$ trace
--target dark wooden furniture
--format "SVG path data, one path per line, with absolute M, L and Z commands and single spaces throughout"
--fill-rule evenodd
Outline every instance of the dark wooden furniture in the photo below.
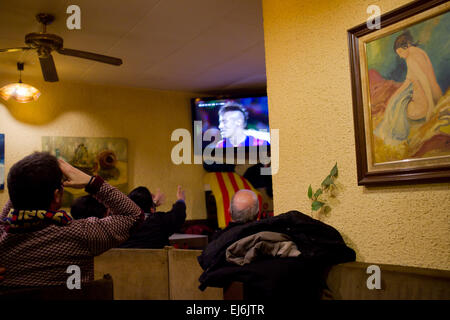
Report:
M 323 292 L 322 299 L 327 300 L 331 299 L 334 300 L 450 300 L 450 271 L 444 270 L 430 269 L 392 265 L 377 264 L 373 263 L 352 262 L 337 265 L 332 267 L 326 276 L 326 281 L 329 288 Z M 244 285 L 239 282 L 234 282 L 228 287 L 224 289 L 224 300 L 243 300 L 245 296 L 245 292 Z M 367 273 L 367 268 L 371 265 L 376 265 L 380 267 L 381 283 L 381 289 L 368 289 L 367 284 L 367 280 L 373 273 Z
M 7 288 L 9 289 L 0 288 L 0 300 L 113 300 L 113 281 L 110 275 L 106 274 L 102 279 L 97 280 L 87 283 L 81 283 L 81 289 L 74 289 L 70 290 L 65 286 L 34 287 L 26 288 Z
M 169 236 L 169 241 L 170 245 L 175 247 L 179 249 L 194 249 L 203 250 L 208 244 L 208 236 L 204 235 L 182 234 L 175 233 L 170 238 Z

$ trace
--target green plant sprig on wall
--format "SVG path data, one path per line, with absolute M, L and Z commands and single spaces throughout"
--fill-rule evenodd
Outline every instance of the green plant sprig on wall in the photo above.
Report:
M 321 187 L 317 189 L 314 193 L 311 185 L 309 186 L 308 191 L 308 196 L 312 201 L 311 207 L 312 211 L 316 211 L 320 209 L 325 213 L 327 213 L 332 210 L 329 204 L 328 200 L 323 197 L 324 194 L 327 194 L 332 197 L 334 196 L 334 192 L 336 185 L 334 181 L 338 176 L 338 169 L 337 162 L 331 170 L 329 175 L 321 182 Z

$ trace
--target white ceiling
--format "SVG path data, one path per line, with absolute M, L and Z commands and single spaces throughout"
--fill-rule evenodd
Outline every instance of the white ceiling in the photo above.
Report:
M 266 85 L 262 12 L 261 0 L 54 0 L 0 0 L 0 48 L 25 46 L 24 39 L 26 33 L 42 31 L 35 17 L 38 12 L 53 13 L 57 19 L 48 27 L 47 32 L 56 34 L 64 38 L 64 47 L 118 57 L 123 60 L 123 65 L 118 67 L 53 53 L 60 82 L 72 81 L 112 85 L 195 92 L 229 92 L 235 90 L 264 90 Z M 16 64 L 20 59 L 26 63 L 23 78 L 42 77 L 38 58 L 34 49 L 26 52 L 0 53 L 0 77 L 17 74 Z M 76 3 L 81 9 L 81 30 L 69 30 L 66 26 L 66 7 Z

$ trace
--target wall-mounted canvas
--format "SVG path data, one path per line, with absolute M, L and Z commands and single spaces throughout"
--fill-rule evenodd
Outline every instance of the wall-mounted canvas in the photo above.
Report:
M 126 193 L 128 190 L 128 167 L 127 140 L 123 138 L 101 138 L 79 137 L 42 137 L 42 150 L 49 152 L 55 156 L 63 159 L 75 167 L 85 172 L 90 175 L 98 175 L 105 179 L 108 183 L 116 187 Z M 83 189 L 66 188 L 64 194 L 63 203 L 63 207 L 70 207 L 74 199 L 86 194 Z
M 400 182 L 420 182 L 445 181 L 450 179 L 450 10 L 450 3 L 439 0 L 416 1 L 394 11 L 381 16 L 381 28 L 371 30 L 364 24 L 348 31 L 352 79 L 353 101 L 358 169 L 358 183 L 364 185 Z
M 5 142 L 5 138 L 4 134 L 0 134 L 0 190 L 4 190 L 5 178 L 4 160 L 4 156 L 5 148 L 4 150 Z

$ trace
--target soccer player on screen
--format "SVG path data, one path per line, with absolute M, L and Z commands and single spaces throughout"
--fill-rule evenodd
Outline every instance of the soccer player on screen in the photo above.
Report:
M 239 104 L 231 102 L 226 104 L 219 109 L 219 128 L 222 139 L 216 144 L 216 148 L 236 147 L 249 146 L 255 146 L 268 145 L 270 142 L 270 136 L 269 132 L 246 129 L 248 114 L 245 108 Z

